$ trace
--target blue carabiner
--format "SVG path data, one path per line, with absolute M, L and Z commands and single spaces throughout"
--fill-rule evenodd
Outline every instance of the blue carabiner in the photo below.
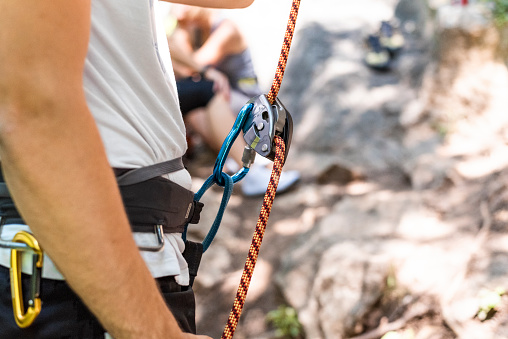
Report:
M 226 160 L 230 150 L 234 142 L 243 128 L 247 119 L 251 112 L 254 106 L 253 102 L 248 104 L 244 105 L 239 113 L 231 130 L 228 135 L 224 141 L 217 157 L 215 163 L 212 176 L 215 183 L 223 188 L 225 185 L 225 181 L 222 175 L 224 166 Z M 250 169 L 246 167 L 242 167 L 237 173 L 232 176 L 233 184 L 243 179 Z
M 225 173 L 221 173 L 225 183 L 223 195 L 220 206 L 215 219 L 209 231 L 206 236 L 202 242 L 203 248 L 203 253 L 206 251 L 214 239 L 220 226 L 224 213 L 230 198 L 232 194 L 233 188 L 233 182 L 232 177 Z M 214 185 L 214 179 L 212 174 L 205 182 L 200 189 L 194 196 L 194 201 L 200 201 L 202 197 L 207 190 Z M 182 239 L 186 242 L 187 236 L 188 223 L 187 224 L 182 234 Z

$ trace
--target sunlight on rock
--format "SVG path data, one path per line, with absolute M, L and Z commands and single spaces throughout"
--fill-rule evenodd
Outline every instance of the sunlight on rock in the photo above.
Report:
M 243 203 L 243 198 L 239 195 L 233 195 L 235 194 L 231 195 L 230 199 L 228 203 L 228 207 L 229 206 L 233 207 L 231 206 L 237 207 L 242 205 Z
M 387 4 L 386 1 L 378 1 L 374 2 L 365 0 L 357 0 L 353 2 L 349 1 L 341 0 L 337 0 L 337 11 L 340 5 L 340 11 L 342 16 L 351 18 L 361 18 L 364 20 L 372 22 L 377 22 L 381 20 L 385 20 L 390 19 L 393 15 L 393 5 Z M 392 4 L 397 2 L 395 1 L 391 1 Z M 344 2 L 341 6 L 340 2 Z
M 493 237 L 490 241 L 490 245 L 492 249 L 493 250 L 503 252 L 507 250 L 508 248 L 508 235 L 496 235 L 496 237 Z
M 492 134 L 491 128 L 483 128 L 482 123 L 473 124 L 459 123 L 462 130 L 462 134 L 454 134 L 448 137 L 447 144 L 440 152 L 440 154 L 452 157 L 457 156 L 477 154 L 486 150 L 491 146 L 494 136 Z M 465 133 L 464 129 L 470 129 L 472 133 Z
M 350 89 L 345 93 L 341 95 L 341 100 L 344 106 L 350 106 L 355 107 L 360 104 L 362 106 L 367 104 L 370 105 L 370 101 L 364 99 L 370 95 L 370 93 L 365 84 L 357 83 L 359 84 L 352 85 Z
M 508 210 L 499 210 L 495 215 L 496 220 L 504 223 L 508 223 Z
M 308 110 L 310 114 L 305 114 L 304 118 L 297 128 L 295 135 L 295 141 L 301 144 L 305 144 L 305 140 L 309 138 L 310 135 L 314 133 L 319 125 L 324 113 L 321 106 L 317 104 L 309 106 Z
M 434 242 L 429 245 L 424 245 L 416 247 L 412 247 L 410 252 L 399 253 L 404 255 L 399 257 L 403 262 L 398 266 L 397 279 L 403 286 L 410 286 L 413 293 L 429 293 L 442 296 L 447 294 L 452 284 L 468 259 L 464 257 L 464 253 L 467 253 L 473 244 L 472 237 L 468 236 L 461 239 L 451 244 L 446 242 Z
M 227 249 L 221 246 L 213 246 L 205 253 L 207 254 L 203 256 L 199 271 L 198 277 L 199 284 L 207 288 L 210 288 L 216 284 L 222 279 L 224 274 L 228 271 L 232 263 L 232 258 Z
M 450 307 L 455 319 L 459 321 L 463 321 L 464 322 L 473 319 L 478 310 L 479 302 L 476 298 L 469 297 L 458 301 L 454 302 Z
M 438 13 L 437 18 L 440 26 L 444 28 L 451 28 L 460 27 L 463 29 L 472 30 L 477 29 L 486 26 L 488 22 L 485 16 L 481 14 L 477 8 L 473 5 L 469 6 L 457 6 L 449 5 L 440 7 Z
M 363 97 L 363 102 L 367 105 L 366 108 L 369 107 L 377 109 L 384 103 L 392 101 L 396 99 L 401 96 L 400 89 L 399 85 L 384 85 L 376 88 L 370 89 L 368 96 L 369 100 L 365 100 Z
M 408 239 L 423 240 L 421 241 L 440 238 L 448 236 L 455 232 L 455 228 L 442 222 L 438 216 L 428 211 L 423 211 L 413 210 L 403 215 L 397 229 L 397 234 Z
M 320 207 L 322 208 L 309 208 L 305 210 L 302 214 L 301 219 L 302 224 L 303 224 L 301 228 L 302 231 L 310 230 L 317 223 L 319 219 L 323 217 L 328 213 L 328 209 L 324 207 Z
M 321 82 L 322 81 L 328 81 L 332 80 L 337 77 L 355 73 L 361 70 L 361 65 L 359 65 L 357 61 L 353 60 L 354 61 L 347 60 L 333 59 L 328 62 L 327 67 L 328 71 L 321 74 L 317 81 Z
M 471 179 L 479 178 L 493 173 L 499 171 L 504 168 L 508 166 L 508 147 L 504 146 L 505 147 L 498 147 L 492 150 L 489 154 L 482 157 L 477 157 L 469 159 L 459 163 L 457 166 L 457 170 L 459 174 L 466 178 Z
M 362 55 L 359 50 L 357 45 L 354 41 L 348 40 L 341 40 L 334 49 L 334 51 L 338 51 L 337 55 L 338 54 L 348 56 L 348 58 L 343 58 L 350 61 L 358 61 L 356 58 L 360 58 Z M 351 73 L 360 71 L 362 69 L 362 65 L 355 62 L 350 64 L 349 72 Z M 339 60 L 334 58 L 333 60 L 330 60 L 331 63 L 335 60 Z M 356 57 L 355 59 L 352 57 Z M 346 60 L 342 60 L 343 62 Z
M 304 192 L 302 199 L 305 204 L 312 207 L 316 207 L 320 205 L 322 202 L 322 198 L 321 194 L 319 190 L 310 186 L 308 187 L 301 188 Z
M 353 182 L 346 187 L 346 193 L 353 196 L 362 195 L 375 191 L 378 187 L 377 185 L 373 183 L 363 182 Z
M 301 219 L 287 219 L 278 222 L 273 225 L 273 229 L 280 235 L 292 235 L 305 232 L 310 229 L 312 224 L 308 223 L 304 223 Z

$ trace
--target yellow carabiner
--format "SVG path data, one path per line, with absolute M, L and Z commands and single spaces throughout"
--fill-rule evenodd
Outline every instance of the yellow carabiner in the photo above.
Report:
M 10 269 L 11 287 L 11 291 L 13 306 L 14 317 L 17 325 L 21 328 L 25 328 L 31 325 L 39 314 L 41 310 L 41 301 L 39 297 L 40 280 L 43 263 L 43 253 L 36 238 L 31 234 L 24 231 L 20 231 L 14 236 L 13 241 L 23 243 L 27 245 L 27 249 L 11 249 L 11 265 Z M 21 257 L 24 251 L 29 251 L 33 252 L 33 269 L 31 279 L 31 292 L 26 313 L 24 312 L 23 295 L 21 281 Z

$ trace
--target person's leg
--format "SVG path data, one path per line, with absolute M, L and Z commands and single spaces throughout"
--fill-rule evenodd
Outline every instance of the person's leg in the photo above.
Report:
M 215 94 L 213 91 L 213 82 L 206 80 L 202 80 L 196 81 L 191 78 L 184 78 L 186 79 L 181 79 L 176 82 L 179 99 L 180 106 L 182 113 L 184 117 L 190 112 L 196 109 L 203 108 L 207 106 Z
M 198 109 L 188 113 L 185 120 L 192 126 L 193 130 L 201 136 L 205 142 L 213 151 L 218 152 L 234 124 L 235 118 L 229 106 L 229 102 L 222 94 L 216 94 L 204 109 Z M 242 164 L 242 157 L 245 144 L 241 134 L 233 144 L 229 155 L 240 167 Z
M 237 116 L 245 104 L 251 99 L 257 95 L 254 95 L 251 97 L 246 96 L 246 95 L 239 91 L 234 89 L 231 89 L 230 98 L 230 107 L 235 117 Z

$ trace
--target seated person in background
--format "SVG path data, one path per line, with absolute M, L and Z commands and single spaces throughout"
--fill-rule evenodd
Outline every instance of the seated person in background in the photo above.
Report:
M 185 120 L 214 151 L 218 151 L 234 123 L 235 117 L 249 99 L 261 93 L 245 41 L 232 21 L 224 20 L 212 31 L 212 10 L 196 7 L 172 4 L 171 11 L 175 15 L 177 26 L 171 27 L 168 39 L 175 72 L 177 79 L 177 86 L 181 107 Z M 271 172 L 267 165 L 270 161 L 258 156 L 249 173 L 242 182 L 242 193 L 247 196 L 262 195 L 266 190 Z M 227 164 L 233 172 L 239 169 L 245 143 L 237 140 L 232 147 Z M 298 171 L 284 171 L 279 181 L 278 192 L 284 192 L 295 184 L 300 178 Z M 208 32 L 206 43 L 195 52 L 189 39 L 191 31 L 197 34 L 201 29 Z M 199 58 L 197 52 L 206 46 L 207 52 Z M 202 61 L 205 55 L 211 56 L 206 62 Z M 186 28 L 179 28 L 181 21 Z
M 179 45 L 187 60 L 191 57 L 192 62 L 198 65 L 199 69 L 212 66 L 227 76 L 231 89 L 231 108 L 236 115 L 248 100 L 263 93 L 259 87 L 251 55 L 246 39 L 233 21 L 219 18 L 214 14 L 221 13 L 212 9 L 176 4 L 171 6 L 168 34 L 171 45 Z

